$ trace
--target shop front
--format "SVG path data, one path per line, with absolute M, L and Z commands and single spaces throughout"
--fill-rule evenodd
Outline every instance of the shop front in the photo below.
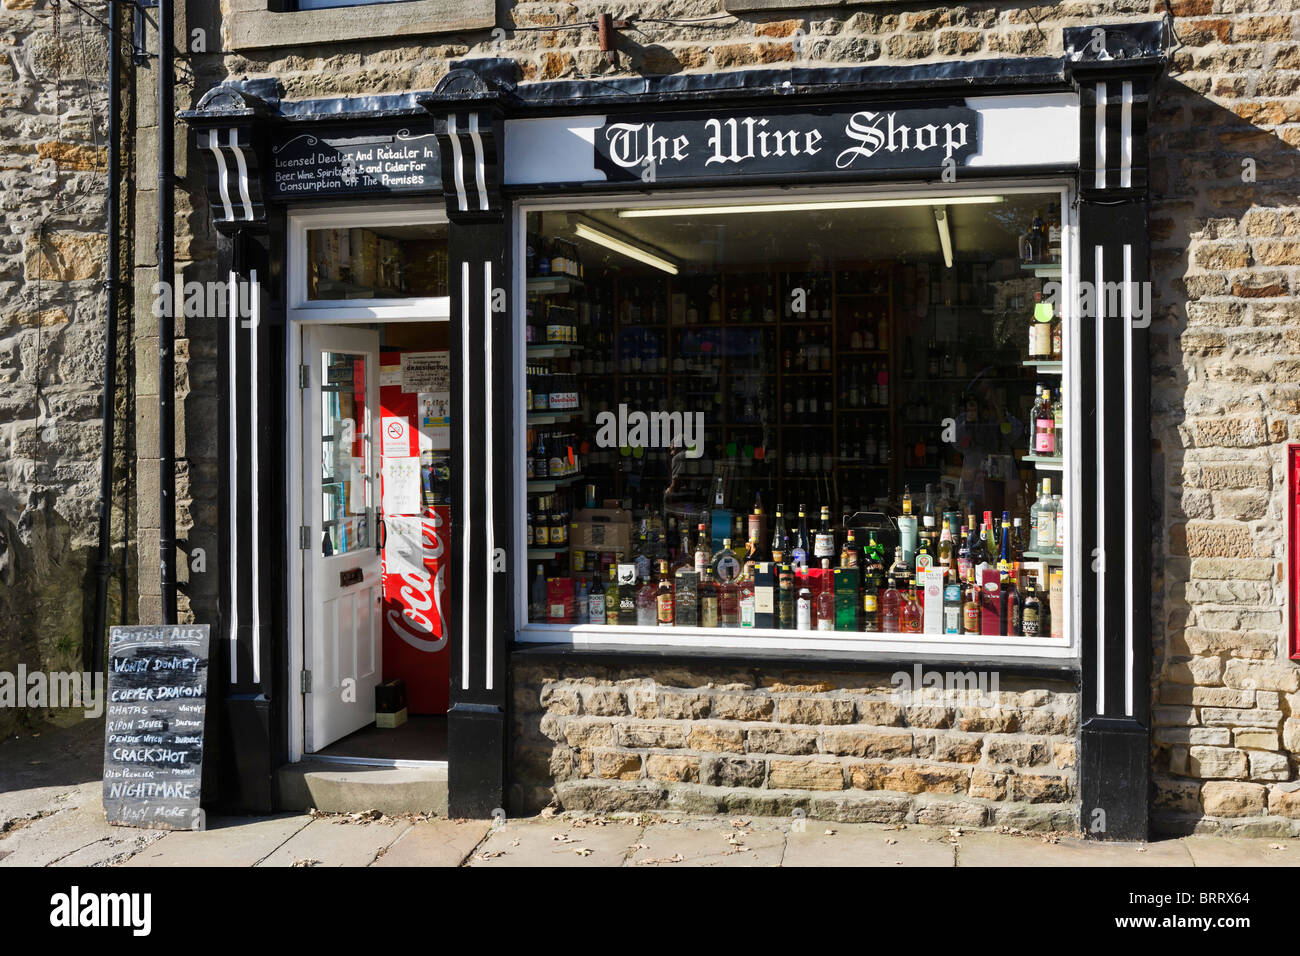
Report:
M 219 87 L 186 115 L 209 162 L 209 192 L 231 273 L 242 283 L 263 275 L 260 322 L 230 331 L 229 501 L 232 617 L 275 610 L 231 631 L 230 732 L 240 759 L 236 803 L 275 802 L 275 769 L 322 756 L 395 767 L 446 766 L 453 815 L 530 812 L 554 801 L 569 809 L 792 813 L 828 819 L 1081 829 L 1103 839 L 1146 836 L 1149 768 L 1147 558 L 1133 546 L 1148 522 L 1146 128 L 1150 90 L 1163 65 L 1161 25 L 1066 30 L 1066 57 L 518 84 L 510 61 L 461 60 L 432 93 L 288 103 L 269 84 Z M 393 694 L 404 688 L 407 724 L 392 729 Z

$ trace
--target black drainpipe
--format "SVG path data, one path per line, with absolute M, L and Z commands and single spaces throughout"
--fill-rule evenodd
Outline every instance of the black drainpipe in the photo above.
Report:
M 161 602 L 162 624 L 177 624 L 176 544 L 175 539 L 175 443 L 174 326 L 173 307 L 162 309 L 158 320 L 159 369 L 158 373 L 160 526 L 159 531 Z M 174 203 L 173 193 L 174 141 L 173 35 L 174 29 L 173 0 L 158 0 L 157 27 L 159 52 L 157 61 L 158 105 L 158 267 L 162 288 L 168 291 L 171 307 L 175 304 L 173 229 Z
M 98 672 L 103 668 L 109 578 L 111 571 L 111 527 L 114 461 L 118 300 L 120 171 L 119 166 L 120 113 L 119 76 L 121 64 L 119 3 L 111 3 L 108 8 L 109 24 L 109 63 L 108 70 L 109 128 L 107 237 L 106 292 L 106 330 L 104 360 L 104 382 L 102 423 L 101 492 L 99 512 L 98 557 L 93 629 L 86 667 L 89 672 Z

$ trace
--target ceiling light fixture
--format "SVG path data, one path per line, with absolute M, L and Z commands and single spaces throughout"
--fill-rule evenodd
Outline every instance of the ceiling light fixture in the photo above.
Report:
M 953 264 L 953 249 L 947 211 L 944 206 L 936 206 L 933 211 L 946 268 L 951 269 Z
M 730 205 L 686 206 L 628 209 L 619 211 L 618 216 L 623 219 L 721 215 L 763 212 L 785 212 L 923 206 L 990 204 L 1004 202 L 1004 197 L 996 195 L 964 195 L 943 197 L 779 202 Z
M 679 270 L 675 263 L 630 242 L 598 230 L 580 222 L 574 224 L 574 234 L 640 262 L 661 270 L 671 275 L 677 275 Z

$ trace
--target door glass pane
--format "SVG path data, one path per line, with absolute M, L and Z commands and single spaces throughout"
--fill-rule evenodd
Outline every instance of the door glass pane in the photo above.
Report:
M 322 353 L 321 423 L 322 539 L 320 545 L 323 556 L 342 554 L 368 547 L 370 543 L 369 511 L 372 506 L 366 407 L 366 355 L 329 351 Z

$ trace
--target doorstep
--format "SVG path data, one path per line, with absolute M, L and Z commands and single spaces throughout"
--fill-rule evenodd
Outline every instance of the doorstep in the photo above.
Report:
M 301 762 L 282 766 L 277 772 L 280 809 L 301 811 L 314 808 L 323 812 L 358 812 L 374 809 L 390 816 L 412 813 L 433 813 L 445 817 L 448 807 L 448 776 L 446 767 L 381 767 L 306 759 Z

